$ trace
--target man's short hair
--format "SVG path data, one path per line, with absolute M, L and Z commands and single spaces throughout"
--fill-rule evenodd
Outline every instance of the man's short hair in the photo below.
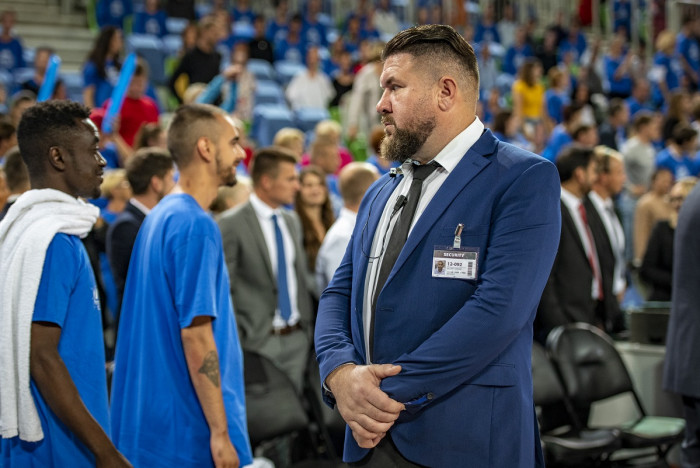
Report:
M 12 193 L 15 193 L 23 187 L 26 187 L 29 183 L 29 173 L 26 165 L 20 153 L 19 148 L 15 146 L 6 153 L 4 165 L 5 176 L 8 188 Z
M 578 124 L 572 132 L 572 136 L 573 140 L 577 141 L 581 135 L 586 133 L 592 130 L 594 130 L 594 126 L 587 124 Z
M 635 117 L 633 121 L 633 128 L 637 133 L 643 127 L 649 124 L 653 121 L 654 117 L 653 113 L 649 111 L 640 111 Z
M 20 152 L 30 174 L 43 174 L 46 167 L 45 161 L 51 147 L 58 146 L 72 147 L 75 133 L 84 127 L 83 121 L 89 118 L 90 110 L 81 104 L 70 101 L 51 100 L 39 103 L 27 109 L 23 114 L 17 130 L 17 138 Z
M 165 149 L 154 147 L 145 147 L 138 150 L 128 161 L 126 165 L 126 174 L 134 195 L 141 195 L 146 193 L 150 185 L 151 180 L 153 176 L 160 178 L 165 177 L 169 171 L 173 170 L 173 160 L 169 153 Z
M 138 77 L 144 76 L 148 78 L 150 71 L 148 64 L 144 58 L 138 56 L 134 71 L 133 76 Z
M 428 71 L 432 71 L 437 80 L 449 70 L 453 72 L 460 87 L 464 87 L 478 93 L 479 85 L 479 72 L 476 56 L 473 49 L 462 35 L 449 25 L 422 25 L 410 28 L 400 32 L 387 43 L 382 53 L 382 61 L 396 54 L 405 53 L 410 55 L 420 63 L 426 58 L 423 67 Z
M 573 145 L 566 148 L 557 156 L 556 165 L 562 183 L 566 182 L 572 178 L 576 169 L 581 168 L 586 169 L 594 157 L 594 152 L 591 148 Z
M 571 121 L 575 115 L 583 109 L 583 105 L 576 103 L 572 103 L 563 107 L 562 113 L 563 123 L 567 123 Z
M 296 164 L 297 160 L 291 152 L 285 148 L 271 146 L 273 147 L 265 147 L 258 150 L 254 154 L 251 171 L 251 177 L 254 187 L 258 186 L 262 177 L 265 175 L 273 179 L 277 177 L 279 173 L 279 164 L 286 163 Z
M 8 121 L 4 120 L 0 120 L 0 142 L 3 141 L 8 140 L 16 134 L 16 130 L 13 124 Z
M 378 171 L 372 164 L 365 162 L 351 162 L 342 169 L 338 178 L 338 187 L 344 202 L 349 205 L 356 205 L 360 203 L 367 190 L 378 178 Z
M 608 116 L 613 117 L 625 109 L 626 105 L 625 100 L 618 98 L 613 98 L 610 102 L 608 110 Z
M 679 123 L 673 128 L 672 135 L 672 141 L 678 145 L 682 145 L 690 141 L 698 135 L 697 131 L 689 125 L 684 123 Z
M 611 169 L 611 163 L 614 159 L 623 165 L 623 156 L 617 151 L 604 145 L 599 145 L 594 148 L 594 153 L 597 166 L 597 174 L 609 174 Z
M 201 137 L 205 137 L 213 141 L 217 141 L 220 130 L 218 118 L 226 115 L 224 111 L 214 106 L 206 104 L 188 104 L 180 107 L 176 110 L 168 128 L 167 145 L 173 160 L 180 168 L 185 168 L 192 162 L 197 142 Z

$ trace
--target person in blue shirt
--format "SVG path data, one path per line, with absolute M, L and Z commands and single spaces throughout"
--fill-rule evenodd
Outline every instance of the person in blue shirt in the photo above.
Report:
M 122 303 L 112 389 L 112 433 L 116 446 L 138 466 L 182 467 L 244 466 L 253 462 L 247 430 L 242 355 L 230 293 L 228 270 L 225 262 L 220 230 L 207 210 L 216 197 L 218 186 L 236 184 L 236 168 L 246 155 L 239 143 L 241 136 L 230 117 L 222 110 L 209 105 L 194 104 L 181 106 L 175 113 L 168 132 L 168 148 L 179 171 L 179 183 L 149 214 L 142 225 L 134 245 Z
M 288 22 L 289 24 L 287 1 L 285 0 L 279 0 L 275 9 L 275 16 L 270 21 L 267 26 L 265 38 L 273 44 L 280 42 L 286 38 L 289 29 Z
M 553 67 L 548 71 L 549 87 L 545 93 L 545 102 L 548 116 L 554 124 L 560 124 L 563 120 L 563 109 L 571 103 L 570 92 L 571 94 L 569 74 L 567 69 L 563 67 Z
M 657 35 L 656 46 L 657 51 L 654 56 L 652 71 L 648 72 L 652 83 L 652 102 L 658 108 L 660 108 L 669 101 L 671 92 L 681 87 L 681 81 L 683 73 L 683 69 L 675 50 L 676 48 L 676 38 L 673 32 L 666 30 Z
M 676 37 L 676 52 L 680 61 L 684 71 L 684 75 L 688 80 L 690 86 L 693 90 L 697 90 L 700 83 L 700 44 L 696 34 L 699 23 L 698 19 L 692 16 L 687 15 L 683 18 L 681 30 Z
M 514 43 L 506 51 L 502 64 L 503 73 L 504 72 L 513 76 L 516 76 L 518 71 L 527 58 L 534 57 L 534 53 L 530 45 L 526 42 L 527 36 L 526 30 L 522 27 L 521 27 L 516 30 Z
M 96 7 L 96 17 L 99 27 L 112 26 L 122 29 L 124 28 L 124 23 L 126 18 L 132 15 L 133 11 L 133 7 L 132 0 L 98 0 Z
M 627 98 L 631 95 L 632 89 L 632 80 L 630 67 L 633 55 L 624 49 L 626 39 L 620 35 L 616 35 L 611 42 L 608 53 L 604 56 L 603 60 L 604 64 L 605 76 L 609 84 L 609 92 L 608 94 L 610 98 Z
M 282 60 L 303 64 L 306 54 L 306 43 L 303 39 L 302 34 L 302 19 L 300 15 L 295 15 L 290 19 L 288 33 L 284 39 L 274 44 L 274 49 L 275 61 Z
M 632 8 L 631 2 L 628 0 L 614 0 L 613 5 L 613 30 L 615 34 L 624 33 L 625 37 L 629 39 L 631 32 Z M 638 2 L 638 7 L 642 8 Z
M 630 119 L 633 121 L 638 112 L 645 111 L 653 112 L 654 108 L 649 101 L 651 93 L 651 86 L 648 80 L 643 77 L 634 78 L 631 96 L 625 100 L 630 112 Z
M 488 3 L 485 7 L 481 17 L 481 20 L 477 23 L 474 36 L 474 42 L 481 44 L 482 43 L 500 43 L 500 37 L 495 20 L 495 14 L 493 4 Z
M 159 0 L 146 0 L 144 10 L 136 12 L 133 19 L 132 32 L 138 34 L 147 34 L 163 38 L 168 33 L 166 23 L 167 15 L 164 10 L 159 7 Z
M 117 82 L 121 65 L 120 58 L 123 46 L 122 32 L 116 26 L 105 26 L 100 32 L 82 70 L 84 83 L 83 96 L 83 103 L 90 108 L 101 107 L 111 96 L 113 89 Z
M 687 124 L 681 123 L 674 128 L 672 139 L 669 141 L 668 146 L 658 153 L 656 157 L 656 169 L 664 168 L 670 170 L 674 175 L 674 180 L 677 181 L 689 176 L 697 176 L 700 171 L 700 166 L 695 158 L 693 158 L 689 155 L 695 153 L 697 138 L 697 131 Z
M 578 62 L 584 53 L 587 47 L 587 43 L 584 34 L 581 32 L 578 18 L 572 18 L 568 33 L 559 43 L 559 57 L 560 61 L 565 54 L 571 50 L 574 54 L 574 61 Z
M 542 156 L 550 161 L 555 162 L 557 157 L 563 148 L 571 144 L 574 140 L 572 135 L 575 129 L 579 127 L 581 114 L 584 106 L 577 104 L 572 104 L 564 108 L 563 115 L 563 121 L 560 125 L 555 126 L 543 151 Z
M 13 36 L 12 32 L 16 19 L 15 11 L 3 11 L 0 17 L 0 25 L 2 28 L 0 35 L 0 69 L 11 73 L 17 69 L 25 67 L 25 62 L 23 56 L 23 47 L 21 42 L 17 37 Z
M 45 253 L 37 290 L 32 292 L 32 307 L 28 370 L 31 376 L 30 392 L 37 412 L 43 434 L 38 441 L 29 442 L 23 439 L 26 429 L 20 425 L 18 436 L 0 439 L 0 467 L 82 467 L 101 466 L 130 467 L 129 462 L 117 451 L 110 438 L 105 359 L 100 309 L 96 283 L 87 254 L 79 236 L 85 236 L 97 219 L 97 209 L 78 201 L 78 197 L 90 198 L 99 195 L 104 163 L 97 148 L 98 131 L 88 118 L 89 110 L 80 104 L 67 101 L 46 101 L 26 110 L 18 130 L 19 149 L 28 169 L 32 189 L 23 196 L 37 199 L 31 210 L 44 210 L 47 216 L 55 219 L 34 227 L 42 231 L 56 225 L 52 233 L 37 232 L 33 234 L 37 243 L 45 240 Z M 3 224 L 3 239 L 13 238 L 12 229 L 24 229 L 21 212 L 16 211 L 10 224 Z M 18 208 L 23 204 L 21 196 L 15 204 Z M 14 252 L 22 254 L 20 245 Z M 29 248 L 43 248 L 35 244 Z M 9 258 L 3 257 L 0 264 Z
M 249 0 L 237 0 L 237 1 L 231 12 L 233 21 L 236 22 L 246 23 L 247 24 L 252 25 L 256 15 L 255 14 L 250 7 Z
M 303 25 L 302 36 L 303 41 L 310 45 L 315 45 L 321 47 L 325 47 L 328 45 L 327 38 L 327 33 L 326 26 L 320 21 L 319 16 L 321 12 L 321 4 L 319 0 L 309 0 L 307 5 L 308 13 L 304 19 Z

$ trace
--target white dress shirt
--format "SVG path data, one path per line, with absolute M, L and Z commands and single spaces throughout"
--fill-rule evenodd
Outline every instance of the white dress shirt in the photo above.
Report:
M 392 210 L 386 207 L 394 207 L 397 199 L 400 195 L 407 196 L 413 179 L 412 164 L 411 160 L 407 160 L 401 167 L 403 175 L 402 179 L 397 185 L 383 209 L 382 215 L 374 235 L 365 281 L 365 295 L 363 299 L 363 317 L 366 358 L 370 363 L 370 326 L 372 318 L 372 299 L 374 295 L 379 272 L 388 239 L 401 212 L 391 217 Z M 409 236 L 415 225 L 428 205 L 449 175 L 476 141 L 480 138 L 484 130 L 484 124 L 477 118 L 470 125 L 446 145 L 433 160 L 441 165 L 434 172 L 423 181 L 421 194 L 409 232 Z
M 611 244 L 615 260 L 615 266 L 612 292 L 616 295 L 624 291 L 626 287 L 624 254 L 625 250 L 625 240 L 623 228 L 615 212 L 611 197 L 604 200 L 595 192 L 591 191 L 589 196 L 593 204 L 600 215 L 602 221 Z
M 137 200 L 137 199 L 132 197 L 129 201 L 134 206 L 146 215 L 148 215 L 149 214 L 151 210 L 142 203 Z
M 585 253 L 588 258 L 592 257 L 597 271 L 601 272 L 596 249 L 592 237 L 592 232 L 589 237 L 588 227 L 584 223 L 578 208 L 582 203 L 581 199 L 562 187 L 561 192 L 561 200 L 567 208 L 573 220 L 582 243 L 584 247 Z M 594 271 L 591 289 L 591 294 L 593 299 L 599 298 L 599 285 Z
M 279 308 L 276 308 L 272 326 L 277 329 L 296 324 L 300 318 L 297 299 L 298 293 L 297 282 L 297 278 L 295 270 L 295 247 L 292 236 L 288 229 L 285 219 L 282 215 L 283 208 L 273 209 L 261 200 L 253 193 L 250 197 L 250 203 L 254 210 L 263 234 L 271 264 L 273 274 L 276 281 L 278 264 L 277 257 L 277 246 L 274 227 L 272 219 L 273 214 L 277 215 L 277 222 L 279 226 L 283 237 L 287 272 L 288 292 L 292 309 L 291 317 L 287 323 L 281 317 Z M 258 291 L 257 294 L 266 294 L 269 292 L 263 291 Z
M 326 288 L 340 264 L 347 248 L 356 222 L 357 213 L 343 207 L 340 211 L 339 216 L 326 234 L 317 255 L 315 270 L 317 286 L 320 294 Z

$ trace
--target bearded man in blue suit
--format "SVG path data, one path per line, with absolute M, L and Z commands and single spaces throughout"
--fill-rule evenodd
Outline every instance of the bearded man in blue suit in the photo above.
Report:
M 385 127 L 382 155 L 403 162 L 401 170 L 383 177 L 365 195 L 345 257 L 320 301 L 315 340 L 326 402 L 337 406 L 347 425 L 344 459 L 354 466 L 381 467 L 530 467 L 543 465 L 532 395 L 531 367 L 532 325 L 538 303 L 554 260 L 560 235 L 560 183 L 555 167 L 544 159 L 497 140 L 475 115 L 479 84 L 476 56 L 464 38 L 448 25 L 419 26 L 401 32 L 385 46 L 380 83 L 384 91 L 377 107 Z M 445 262 L 444 271 L 435 275 L 433 267 L 439 259 Z

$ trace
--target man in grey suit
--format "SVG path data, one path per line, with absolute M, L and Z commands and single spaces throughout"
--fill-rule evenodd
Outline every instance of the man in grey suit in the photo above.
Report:
M 663 384 L 665 390 L 681 395 L 683 399 L 686 428 L 685 439 L 682 445 L 681 465 L 683 468 L 700 467 L 700 374 L 696 365 L 700 360 L 700 280 L 700 235 L 700 185 L 698 183 L 686 199 L 679 213 L 674 242 L 672 297 L 672 307 L 667 336 L 666 354 Z
M 253 193 L 249 201 L 222 217 L 219 223 L 222 233 L 224 250 L 231 283 L 231 291 L 242 347 L 259 353 L 269 358 L 288 375 L 298 391 L 302 388 L 303 377 L 310 347 L 311 302 L 310 297 L 312 283 L 307 271 L 305 256 L 303 251 L 301 223 L 297 215 L 283 206 L 293 204 L 299 185 L 295 157 L 282 148 L 269 147 L 259 150 L 255 155 L 252 169 Z

